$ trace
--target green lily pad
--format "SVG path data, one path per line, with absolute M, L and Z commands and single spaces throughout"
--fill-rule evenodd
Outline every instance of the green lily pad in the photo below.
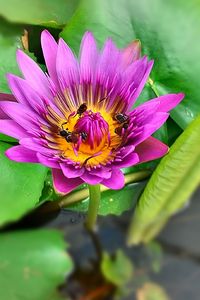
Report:
M 200 6 L 196 0 L 187 1 L 185 0 L 171 0 L 167 1 L 159 0 L 143 0 L 139 1 L 125 0 L 109 0 L 82 0 L 80 5 L 76 12 L 61 34 L 64 39 L 78 52 L 80 40 L 83 34 L 86 30 L 91 30 L 101 45 L 108 36 L 112 37 L 119 47 L 123 47 L 136 38 L 142 42 L 143 53 L 148 55 L 148 57 L 155 60 L 154 68 L 151 77 L 154 81 L 154 85 L 160 93 L 179 92 L 185 92 L 186 96 L 184 101 L 176 108 L 172 112 L 171 117 L 178 123 L 181 128 L 185 128 L 200 112 L 199 82 L 200 72 L 200 62 L 199 58 L 200 48 L 200 20 L 199 16 L 200 12 Z
M 21 74 L 20 73 L 16 60 L 16 51 L 17 49 L 22 47 L 21 41 L 21 37 L 23 33 L 23 28 L 20 26 L 16 25 L 12 25 L 5 21 L 1 19 L 0 20 L 0 92 L 7 93 L 11 93 L 7 83 L 6 74 L 9 73 L 13 73 L 17 75 Z
M 38 164 L 18 163 L 10 160 L 6 157 L 4 153 L 11 146 L 5 143 L 0 142 L 0 202 L 0 226 L 6 223 L 17 220 L 21 217 L 26 213 L 35 207 L 39 200 L 43 188 L 44 182 L 48 169 Z
M 73 264 L 71 258 L 65 251 L 66 245 L 60 233 L 52 230 L 31 230 L 29 231 L 25 231 L 4 233 L 0 235 L 0 291 L 1 299 L 8 300 L 57 300 L 63 299 L 56 289 L 60 284 L 64 283 L 66 276 L 70 274 L 73 268 Z
M 117 286 L 123 286 L 128 283 L 128 282 L 133 280 L 134 274 L 134 268 L 131 260 L 124 254 L 122 250 L 119 249 L 114 256 L 114 257 L 110 256 L 109 254 L 105 252 L 103 253 L 103 257 L 101 263 L 101 270 L 106 279 L 112 283 Z
M 33 25 L 44 25 L 50 27 L 58 27 L 62 26 L 66 24 L 73 13 L 78 3 L 78 0 L 72 0 L 74 1 L 66 0 L 56 0 L 58 1 L 50 0 L 37 0 L 33 1 L 29 0 L 10 0 L 6 1 L 0 0 L 0 14 L 10 22 L 30 24 Z

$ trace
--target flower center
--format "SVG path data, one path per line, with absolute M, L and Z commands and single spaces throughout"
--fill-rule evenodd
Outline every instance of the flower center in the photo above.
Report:
M 94 149 L 98 149 L 105 145 L 106 143 L 109 145 L 110 136 L 109 131 L 109 126 L 107 122 L 104 119 L 99 112 L 94 113 L 90 110 L 88 110 L 79 118 L 75 126 L 74 127 L 75 132 L 79 135 L 82 143 L 83 143 L 84 147 L 88 147 L 91 149 L 92 153 Z
M 68 159 L 81 166 L 92 167 L 101 164 L 106 164 L 116 156 L 115 152 L 122 143 L 123 133 L 124 129 L 122 128 L 125 121 L 118 113 L 117 118 L 104 110 L 94 108 L 94 107 L 89 108 L 83 103 L 77 110 L 67 114 L 65 119 L 60 119 L 50 107 L 48 119 L 52 122 L 52 116 L 57 120 L 58 132 L 54 135 L 54 139 L 60 151 L 61 158 Z

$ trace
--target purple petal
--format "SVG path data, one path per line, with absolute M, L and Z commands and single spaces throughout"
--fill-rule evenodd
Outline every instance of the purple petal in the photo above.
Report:
M 141 163 L 145 162 L 159 158 L 163 156 L 167 153 L 169 149 L 168 146 L 153 137 L 149 137 L 149 138 L 137 146 L 135 150 L 137 153 L 139 157 L 139 163 Z
M 124 100 L 126 105 L 126 109 L 131 107 L 135 101 L 142 89 L 146 81 L 152 67 L 152 62 L 148 62 L 148 60 L 146 56 L 142 57 L 142 58 L 135 61 L 125 69 L 121 68 L 121 72 L 122 82 L 121 86 L 119 90 L 119 94 Z
M 42 144 L 43 140 L 38 138 L 24 138 L 20 140 L 20 145 L 21 145 L 29 149 L 34 151 L 39 152 L 45 155 L 53 156 L 53 154 L 57 154 L 57 150 L 53 149 L 52 149 L 46 145 Z
M 66 194 L 70 192 L 78 186 L 82 184 L 84 182 L 79 178 L 74 178 L 70 179 L 65 177 L 63 173 L 60 169 L 52 169 L 53 181 L 54 187 L 57 192 L 64 194 Z
M 24 105 L 17 103 L 13 102 L 4 101 L 0 102 L 0 107 L 10 118 L 14 120 L 21 126 L 26 130 L 36 129 L 37 130 L 38 129 L 38 125 L 36 125 L 36 121 L 38 124 L 38 122 L 37 114 L 30 110 L 29 108 L 24 106 Z
M 150 106 L 146 106 L 146 109 L 145 109 L 140 106 L 135 109 L 130 115 L 133 116 L 132 122 L 133 124 L 137 124 L 137 127 L 140 127 L 145 125 L 148 124 L 152 123 L 152 118 L 159 114 L 160 113 L 162 114 L 164 112 L 161 112 L 158 111 L 159 103 L 154 102 L 154 103 L 148 105 Z
M 85 171 L 85 172 L 81 177 L 82 180 L 88 184 L 95 185 L 95 184 L 99 184 L 102 180 L 103 178 L 93 175 L 92 175 L 87 171 Z
M 58 49 L 56 65 L 58 79 L 62 89 L 64 89 L 75 83 L 77 84 L 79 83 L 79 79 L 78 62 L 73 53 L 66 43 L 62 40 L 64 39 L 59 39 Z
M 26 162 L 35 163 L 39 163 L 38 159 L 36 155 L 36 152 L 28 149 L 24 147 L 19 145 L 20 146 L 15 146 L 9 149 L 5 152 L 7 157 L 12 160 L 19 162 Z
M 179 104 L 183 99 L 185 95 L 183 93 L 180 93 L 176 94 L 170 94 L 164 95 L 148 101 L 141 105 L 137 108 L 135 109 L 147 109 L 153 105 L 157 104 L 158 108 L 157 107 L 157 111 L 163 112 L 167 112 L 169 111 Z
M 141 44 L 139 40 L 136 40 L 131 43 L 125 48 L 123 49 L 122 54 L 122 67 L 125 68 L 136 60 L 140 58 L 141 52 Z
M 98 51 L 97 47 L 96 42 L 91 32 L 86 32 L 83 37 L 81 45 L 80 56 L 80 67 L 81 81 L 84 82 L 91 82 L 92 79 L 94 75 L 95 69 L 97 63 L 98 57 Z
M 9 101 L 16 102 L 16 101 L 15 97 L 11 94 L 0 93 L 0 101 Z M 1 109 L 0 110 L 0 119 L 8 119 L 8 115 Z
M 111 169 L 109 168 L 101 166 L 103 167 L 99 168 L 93 169 L 89 172 L 92 176 L 93 175 L 106 179 L 110 178 L 112 173 L 111 174 Z
M 147 124 L 144 124 L 144 126 L 140 134 L 139 135 L 134 137 L 134 135 L 133 134 L 133 138 L 130 138 L 127 140 L 136 146 L 145 140 L 149 137 L 156 131 L 165 123 L 169 116 L 169 115 L 170 114 L 161 112 L 162 113 L 157 113 L 153 116 L 152 117 Z
M 8 115 L 0 108 L 0 119 L 8 119 Z
M 129 108 L 131 108 L 134 103 L 139 96 L 144 87 L 144 86 L 146 83 L 148 79 L 150 73 L 152 69 L 154 62 L 152 59 L 151 61 L 149 61 L 145 72 L 142 78 L 142 81 L 140 78 L 140 82 L 139 85 L 138 85 L 136 90 L 133 95 L 131 101 L 129 103 Z
M 114 167 L 123 168 L 129 167 L 134 165 L 138 163 L 139 162 L 139 158 L 137 154 L 136 153 L 132 153 L 128 155 L 123 159 L 122 160 L 121 162 L 114 162 Z
M 148 101 L 143 104 L 138 106 L 139 107 L 134 108 L 134 110 L 130 112 L 130 116 L 134 117 L 135 116 L 139 116 L 140 118 L 140 115 L 148 115 L 148 116 L 153 114 L 158 111 L 159 103 L 158 101 Z
M 18 139 L 24 138 L 28 136 L 27 132 L 19 125 L 14 121 L 12 120 L 7 120 L 3 119 L 5 120 L 0 120 L 0 132 L 7 135 L 12 137 Z
M 125 181 L 124 176 L 121 170 L 119 169 L 113 169 L 112 172 L 112 174 L 110 178 L 109 179 L 105 179 L 100 183 L 111 189 L 116 190 L 120 189 L 124 187 Z
M 108 85 L 108 81 L 111 84 L 112 81 L 116 75 L 116 72 L 119 67 L 119 63 L 121 56 L 120 57 L 121 54 L 119 50 L 115 45 L 111 38 L 107 39 L 105 43 L 99 58 L 99 60 L 97 68 L 97 79 L 101 81 L 100 82 Z
M 41 44 L 43 52 L 44 57 L 48 71 L 49 74 L 53 81 L 58 85 L 58 82 L 56 68 L 56 61 L 58 46 L 55 40 L 51 34 L 46 30 L 44 30 L 41 35 Z
M 82 176 L 84 172 L 84 168 L 77 168 L 77 170 L 74 166 L 70 166 L 65 163 L 60 163 L 60 165 L 64 175 L 68 178 L 74 178 Z
M 40 114 L 42 108 L 43 112 L 45 109 L 44 103 L 41 99 L 41 98 L 38 94 L 30 85 L 27 81 L 23 79 L 12 74 L 8 74 L 7 76 L 9 84 L 10 87 L 17 100 L 22 104 L 30 106 L 31 105 L 33 109 L 39 112 Z
M 22 51 L 18 49 L 17 54 L 17 61 L 22 73 L 23 73 L 24 77 L 30 84 L 39 94 L 44 96 L 50 99 L 52 98 L 52 95 L 49 88 L 49 82 L 46 76 L 37 64 L 27 55 Z
M 54 159 L 48 157 L 38 152 L 37 155 L 38 161 L 42 164 L 50 168 L 56 168 L 60 169 L 60 166 L 58 162 Z
M 160 102 L 159 111 L 161 111 L 166 112 L 171 110 L 181 102 L 185 96 L 183 93 L 178 93 L 180 94 L 170 94 L 158 97 L 158 99 Z
M 16 100 L 14 96 L 12 94 L 0 93 L 0 101 L 11 101 L 16 102 Z
M 120 157 L 123 158 L 130 154 L 134 152 L 135 146 L 131 145 L 130 146 L 126 146 L 120 149 L 119 153 L 118 151 Z

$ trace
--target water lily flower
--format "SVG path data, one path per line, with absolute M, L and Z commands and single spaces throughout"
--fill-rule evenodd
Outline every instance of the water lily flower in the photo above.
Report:
M 92 33 L 86 32 L 83 37 L 80 49 L 80 56 L 78 60 L 67 44 L 60 38 L 58 44 L 46 29 L 41 36 L 41 44 L 48 73 L 44 73 L 36 63 L 21 50 L 17 50 L 17 61 L 24 78 L 21 78 L 12 74 L 8 74 L 8 83 L 16 102 L 9 101 L 9 97 L 0 103 L 0 108 L 4 113 L 4 117 L 0 121 L 0 131 L 19 140 L 19 145 L 12 147 L 6 151 L 7 157 L 18 162 L 40 163 L 52 169 L 53 180 L 55 189 L 61 193 L 68 193 L 82 183 L 86 183 L 90 185 L 102 184 L 112 189 L 121 189 L 124 185 L 124 175 L 120 169 L 161 157 L 168 152 L 168 146 L 153 137 L 152 134 L 162 126 L 169 116 L 168 111 L 175 107 L 183 98 L 183 93 L 165 95 L 146 102 L 136 108 L 132 108 L 140 94 L 148 78 L 153 65 L 153 61 L 148 61 L 147 57 L 140 58 L 140 45 L 137 40 L 124 49 L 118 49 L 111 39 L 107 39 L 102 49 L 98 49 Z

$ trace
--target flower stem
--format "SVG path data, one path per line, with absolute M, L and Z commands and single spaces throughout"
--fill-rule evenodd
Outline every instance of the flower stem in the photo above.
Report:
M 58 203 L 59 207 L 62 208 L 68 207 L 70 205 L 79 202 L 83 200 L 89 196 L 88 190 L 89 189 L 85 188 L 84 189 L 77 191 L 71 193 L 60 197 L 61 198 L 57 201 L 52 201 L 52 203 Z M 149 177 L 152 173 L 152 171 L 147 169 L 146 170 L 140 171 L 134 173 L 126 174 L 125 177 L 125 184 L 135 183 L 136 182 L 141 181 Z M 106 191 L 109 189 L 101 184 L 100 189 L 101 193 Z
M 86 228 L 90 231 L 94 231 L 96 223 L 99 206 L 101 195 L 100 189 L 100 185 L 99 184 L 97 185 L 88 185 L 89 191 L 89 204 L 88 211 L 85 224 Z

